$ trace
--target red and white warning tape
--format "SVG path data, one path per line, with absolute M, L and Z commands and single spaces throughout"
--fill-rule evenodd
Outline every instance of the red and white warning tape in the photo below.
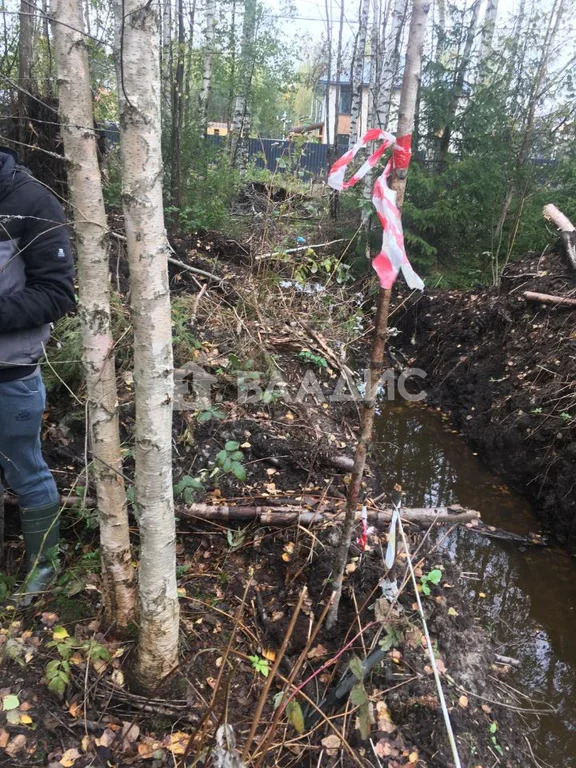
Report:
M 382 287 L 388 289 L 393 286 L 400 269 L 410 289 L 424 289 L 424 283 L 412 268 L 406 255 L 400 213 L 396 205 L 396 193 L 388 185 L 388 179 L 394 169 L 407 169 L 410 162 L 411 152 L 410 148 L 411 134 L 397 138 L 387 132 L 379 129 L 371 129 L 366 132 L 353 147 L 333 164 L 328 176 L 328 185 L 337 190 L 345 190 L 353 186 L 373 168 L 389 146 L 393 146 L 393 152 L 383 172 L 376 180 L 373 188 L 372 201 L 383 229 L 382 249 L 372 262 Z M 346 168 L 360 149 L 370 142 L 379 140 L 383 142 L 349 180 L 345 181 Z

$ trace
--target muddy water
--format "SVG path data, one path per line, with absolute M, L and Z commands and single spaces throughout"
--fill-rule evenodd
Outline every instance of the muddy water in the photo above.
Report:
M 462 528 L 453 532 L 443 545 L 462 570 L 474 575 L 467 579 L 470 603 L 480 624 L 488 629 L 497 640 L 500 654 L 517 658 L 522 663 L 509 682 L 524 693 L 554 705 L 557 713 L 541 716 L 533 741 L 535 753 L 549 765 L 576 768 L 576 561 L 560 550 L 529 548 L 523 551 L 518 545 L 491 540 Z M 429 506 L 456 503 L 479 510 L 486 523 L 521 534 L 538 530 L 538 524 L 529 505 L 486 470 L 470 449 L 448 426 L 436 412 L 414 405 L 385 403 L 376 425 L 378 458 L 389 487 L 398 481 L 405 490 L 405 506 Z

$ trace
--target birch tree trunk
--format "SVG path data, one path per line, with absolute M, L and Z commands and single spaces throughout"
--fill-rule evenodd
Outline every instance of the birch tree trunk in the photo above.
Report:
M 180 210 L 182 205 L 182 140 L 184 105 L 184 70 L 185 44 L 183 0 L 177 0 L 177 30 L 176 63 L 172 86 L 171 133 L 171 168 L 170 177 L 171 203 L 175 210 L 170 220 L 171 231 L 178 226 Z
M 460 62 L 455 72 L 453 87 L 447 112 L 446 121 L 439 144 L 439 157 L 440 169 L 443 167 L 449 150 L 453 125 L 459 104 L 463 94 L 463 89 L 467 73 L 470 67 L 473 45 L 476 37 L 481 0 L 475 0 L 472 6 L 472 17 L 466 35 L 463 54 Z
M 363 411 L 360 433 L 355 455 L 354 466 L 348 490 L 345 520 L 343 525 L 341 542 L 335 555 L 332 572 L 333 601 L 327 616 L 326 627 L 331 628 L 337 621 L 339 604 L 342 591 L 342 583 L 354 526 L 356 510 L 360 499 L 362 482 L 367 454 L 372 440 L 373 426 L 377 400 L 378 384 L 381 377 L 384 363 L 384 354 L 387 338 L 388 316 L 391 291 L 380 288 L 372 345 L 370 363 L 370 374 Z M 420 78 L 423 46 L 427 16 L 430 8 L 431 0 L 413 0 L 412 13 L 407 47 L 406 60 L 400 102 L 397 137 L 412 133 Z M 401 211 L 403 203 L 406 181 L 406 171 L 399 173 L 390 181 L 397 194 L 396 203 Z
M 132 319 L 134 327 L 134 372 L 136 413 L 135 432 L 135 498 L 140 530 L 139 600 L 140 626 L 134 675 L 137 685 L 149 694 L 175 668 L 178 658 L 179 611 L 175 569 L 175 521 L 173 504 L 171 438 L 173 394 L 173 362 L 167 261 L 168 247 L 163 217 L 159 58 L 159 17 L 157 4 L 142 5 L 138 0 L 115 0 L 116 36 L 124 214 L 130 275 Z
M 122 472 L 114 350 L 114 341 L 112 335 L 109 287 L 108 232 L 97 153 L 96 137 L 93 128 L 93 116 L 88 57 L 83 28 L 82 0 L 53 0 L 51 8 L 57 70 L 60 114 L 71 201 L 75 216 L 74 224 L 78 257 L 79 283 L 79 316 L 82 324 L 83 356 L 86 377 L 90 436 L 100 529 L 103 594 L 106 621 L 125 628 L 135 617 L 135 573 L 132 566 L 126 496 Z
M 480 53 L 480 61 L 482 66 L 492 50 L 495 31 L 496 20 L 498 11 L 499 0 L 488 0 L 486 8 L 481 38 Z
M 359 19 L 359 25 L 356 43 L 356 48 L 352 76 L 351 112 L 350 119 L 350 131 L 349 146 L 351 147 L 358 141 L 358 122 L 362 107 L 365 53 L 369 11 L 370 5 L 370 0 L 361 0 Z
M 238 64 L 238 80 L 237 93 L 235 98 L 231 137 L 231 155 L 232 163 L 244 167 L 246 159 L 246 147 L 249 136 L 250 121 L 249 110 L 249 99 L 254 68 L 253 51 L 256 26 L 256 0 L 244 0 L 244 16 L 242 30 L 242 38 L 240 60 Z
M 395 0 L 392 12 L 391 25 L 384 46 L 384 59 L 379 80 L 376 85 L 374 97 L 375 103 L 375 113 L 378 127 L 384 130 L 388 127 L 392 102 L 394 81 L 398 73 L 401 53 L 402 34 L 408 11 L 408 0 Z
M 205 34 L 205 47 L 203 65 L 202 82 L 199 97 L 199 130 L 200 136 L 205 136 L 207 128 L 207 119 L 209 98 L 211 89 L 212 73 L 216 16 L 216 4 L 215 0 L 206 0 L 205 11 L 205 21 L 206 25 Z

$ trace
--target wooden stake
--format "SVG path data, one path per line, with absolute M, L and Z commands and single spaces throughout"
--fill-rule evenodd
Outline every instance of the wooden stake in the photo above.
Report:
M 570 268 L 576 272 L 576 228 L 568 218 L 554 205 L 548 203 L 543 210 L 543 214 L 546 219 L 552 221 L 560 231 L 564 248 L 564 252 Z
M 568 307 L 572 308 L 576 307 L 576 298 L 572 298 L 534 292 L 526 291 L 522 293 L 524 300 L 556 306 Z

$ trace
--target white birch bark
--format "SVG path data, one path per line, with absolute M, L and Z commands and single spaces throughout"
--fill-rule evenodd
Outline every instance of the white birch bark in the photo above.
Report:
M 201 87 L 199 95 L 199 131 L 201 136 L 205 135 L 207 127 L 207 118 L 209 98 L 211 89 L 213 63 L 215 30 L 216 20 L 216 0 L 206 0 L 205 9 L 205 44 Z
M 140 626 L 134 675 L 139 686 L 146 691 L 157 690 L 160 682 L 177 665 L 179 614 L 175 568 L 175 524 L 173 499 L 171 438 L 173 391 L 173 362 L 167 261 L 168 249 L 163 212 L 160 107 L 159 45 L 159 10 L 157 4 L 143 4 L 136 0 L 116 0 L 116 47 L 122 42 L 122 56 L 117 52 L 123 199 L 130 277 L 132 318 L 134 329 L 134 372 L 136 413 L 135 434 L 135 501 L 139 518 L 140 538 L 139 594 Z
M 238 64 L 238 89 L 235 97 L 231 136 L 231 155 L 233 163 L 244 167 L 246 159 L 246 147 L 249 136 L 250 125 L 249 104 L 249 97 L 254 69 L 253 48 L 256 24 L 256 0 L 244 0 L 244 16 L 242 30 L 242 36 L 240 60 Z
M 377 125 L 382 129 L 386 130 L 389 122 L 393 93 L 394 82 L 398 73 L 401 53 L 402 33 L 408 9 L 408 0 L 395 0 L 392 12 L 391 23 L 384 46 L 385 52 L 379 81 L 376 85 L 376 90 L 374 96 Z
M 54 47 L 57 69 L 60 115 L 77 246 L 79 281 L 79 316 L 82 324 L 83 356 L 86 378 L 90 435 L 100 528 L 103 598 L 107 621 L 126 628 L 135 617 L 135 574 L 132 565 L 126 497 L 122 471 L 113 337 L 112 336 L 109 285 L 108 232 L 94 130 L 88 56 L 83 33 L 83 18 L 81 0 L 52 0 L 52 8 Z
M 486 8 L 481 38 L 480 53 L 480 62 L 483 63 L 492 51 L 499 0 L 488 0 Z
M 359 19 L 359 25 L 356 43 L 356 50 L 352 76 L 351 112 L 350 119 L 350 131 L 349 146 L 352 147 L 356 142 L 358 138 L 358 121 L 360 112 L 362 108 L 365 54 L 370 0 L 361 0 Z

